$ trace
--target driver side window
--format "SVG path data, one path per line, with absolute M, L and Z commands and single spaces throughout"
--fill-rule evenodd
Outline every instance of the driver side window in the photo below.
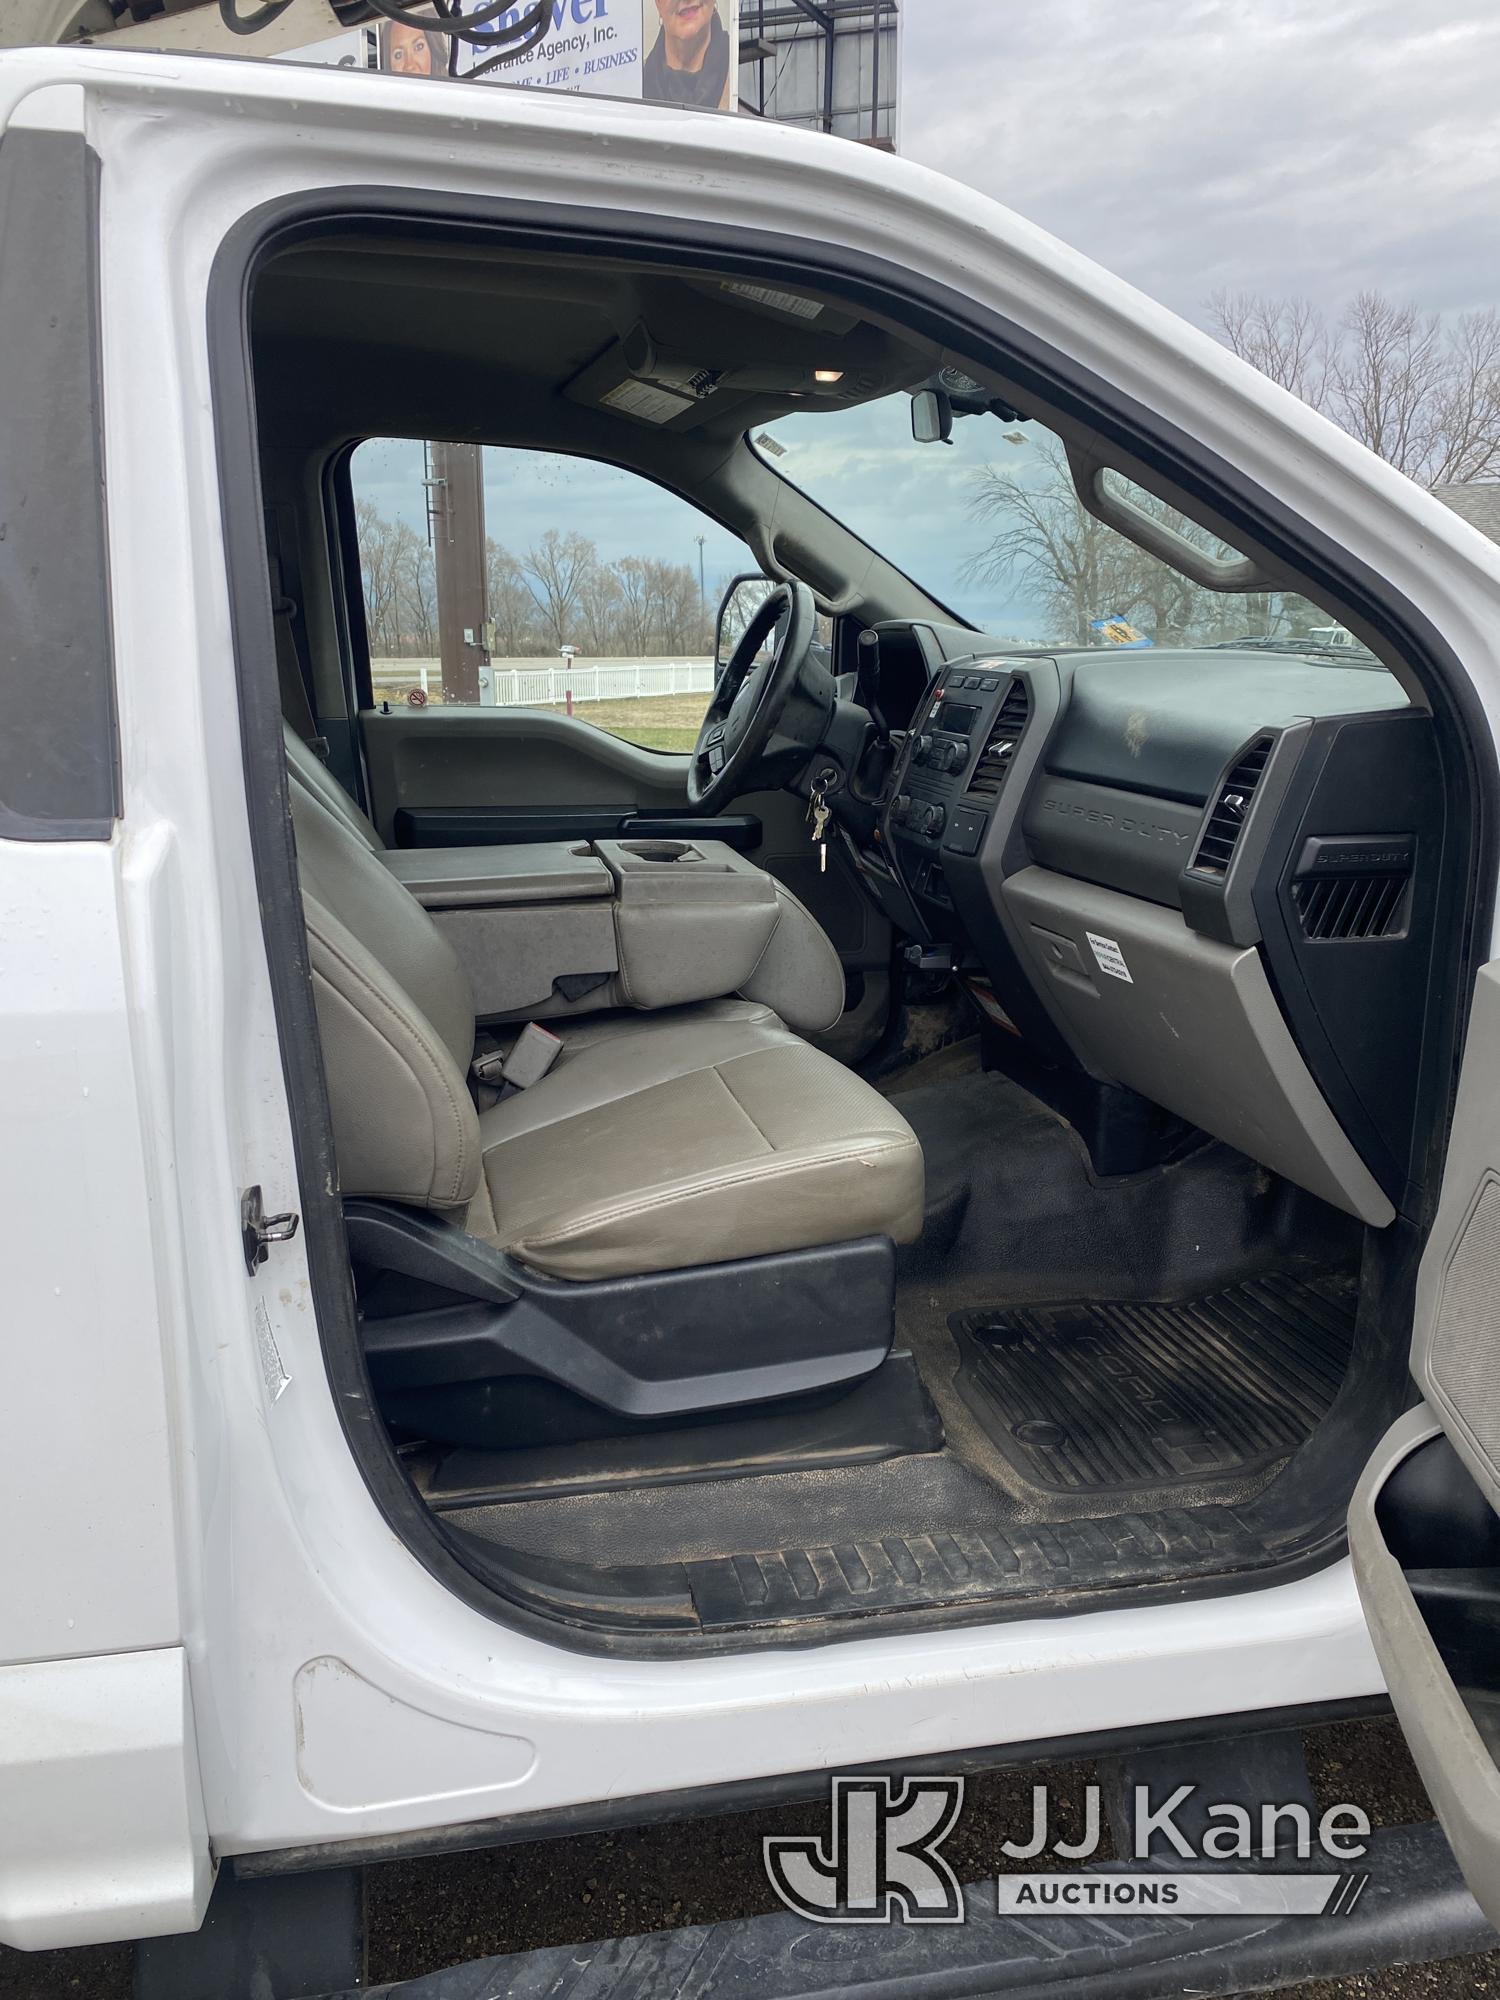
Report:
M 552 709 L 649 749 L 670 752 L 691 749 L 713 690 L 714 613 L 730 579 L 756 566 L 743 542 L 688 503 L 634 472 L 581 457 L 522 448 L 382 439 L 361 445 L 351 464 L 374 699 L 417 706 L 427 703 Z

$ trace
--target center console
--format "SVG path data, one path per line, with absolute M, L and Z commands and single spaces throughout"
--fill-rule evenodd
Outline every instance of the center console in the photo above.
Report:
M 1006 915 L 1003 888 L 1006 877 L 1028 863 L 1022 808 L 1060 710 L 1061 680 L 1056 660 L 1037 655 L 1014 658 L 986 655 L 951 661 L 933 671 L 906 732 L 893 738 L 894 761 L 881 797 L 875 841 L 849 845 L 863 885 L 922 954 L 937 952 L 936 963 L 950 962 L 988 1020 L 1021 1033 L 1033 1051 L 1046 1061 L 1071 1060 L 1057 1026 L 1035 992 Z
M 882 838 L 890 863 L 935 936 L 952 936 L 950 920 L 954 907 L 949 871 L 952 860 L 977 856 L 1030 711 L 1027 685 L 1004 660 L 971 660 L 946 667 L 933 678 L 915 714 L 894 767 L 882 821 Z
M 477 1018 L 491 1022 L 549 1019 L 622 1008 L 649 1010 L 686 1005 L 734 994 L 761 1001 L 799 1032 L 816 1033 L 832 1028 L 844 1007 L 844 974 L 837 955 L 814 920 L 772 876 L 721 841 L 642 839 L 386 851 L 382 862 L 427 909 L 469 978 Z

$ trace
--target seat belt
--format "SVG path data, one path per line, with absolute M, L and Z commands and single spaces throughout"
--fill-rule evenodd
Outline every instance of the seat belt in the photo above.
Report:
M 267 542 L 272 588 L 277 675 L 282 715 L 298 736 L 326 760 L 326 745 L 320 737 L 296 641 L 295 624 L 299 606 L 285 588 L 278 522 L 273 509 L 267 509 Z
M 563 1047 L 562 1038 L 534 1022 L 529 1022 L 507 1050 L 496 1049 L 475 1057 L 469 1071 L 474 1082 L 488 1091 L 496 1091 L 496 1102 L 534 1084 L 547 1074 L 561 1053 Z
M 273 603 L 279 692 L 282 715 L 297 735 L 326 762 L 326 743 L 319 734 L 302 677 L 292 629 L 296 608 L 289 598 L 278 595 Z

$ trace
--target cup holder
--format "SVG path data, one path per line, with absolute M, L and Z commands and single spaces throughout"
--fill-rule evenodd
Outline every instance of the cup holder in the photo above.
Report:
M 621 842 L 622 851 L 638 859 L 655 864 L 668 864 L 697 858 L 696 851 L 689 843 L 665 840 Z

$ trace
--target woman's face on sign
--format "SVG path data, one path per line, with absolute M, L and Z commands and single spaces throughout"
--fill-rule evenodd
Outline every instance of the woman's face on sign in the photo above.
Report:
M 431 44 L 426 32 L 398 23 L 390 23 L 389 60 L 391 72 L 399 74 L 430 76 L 433 72 Z

